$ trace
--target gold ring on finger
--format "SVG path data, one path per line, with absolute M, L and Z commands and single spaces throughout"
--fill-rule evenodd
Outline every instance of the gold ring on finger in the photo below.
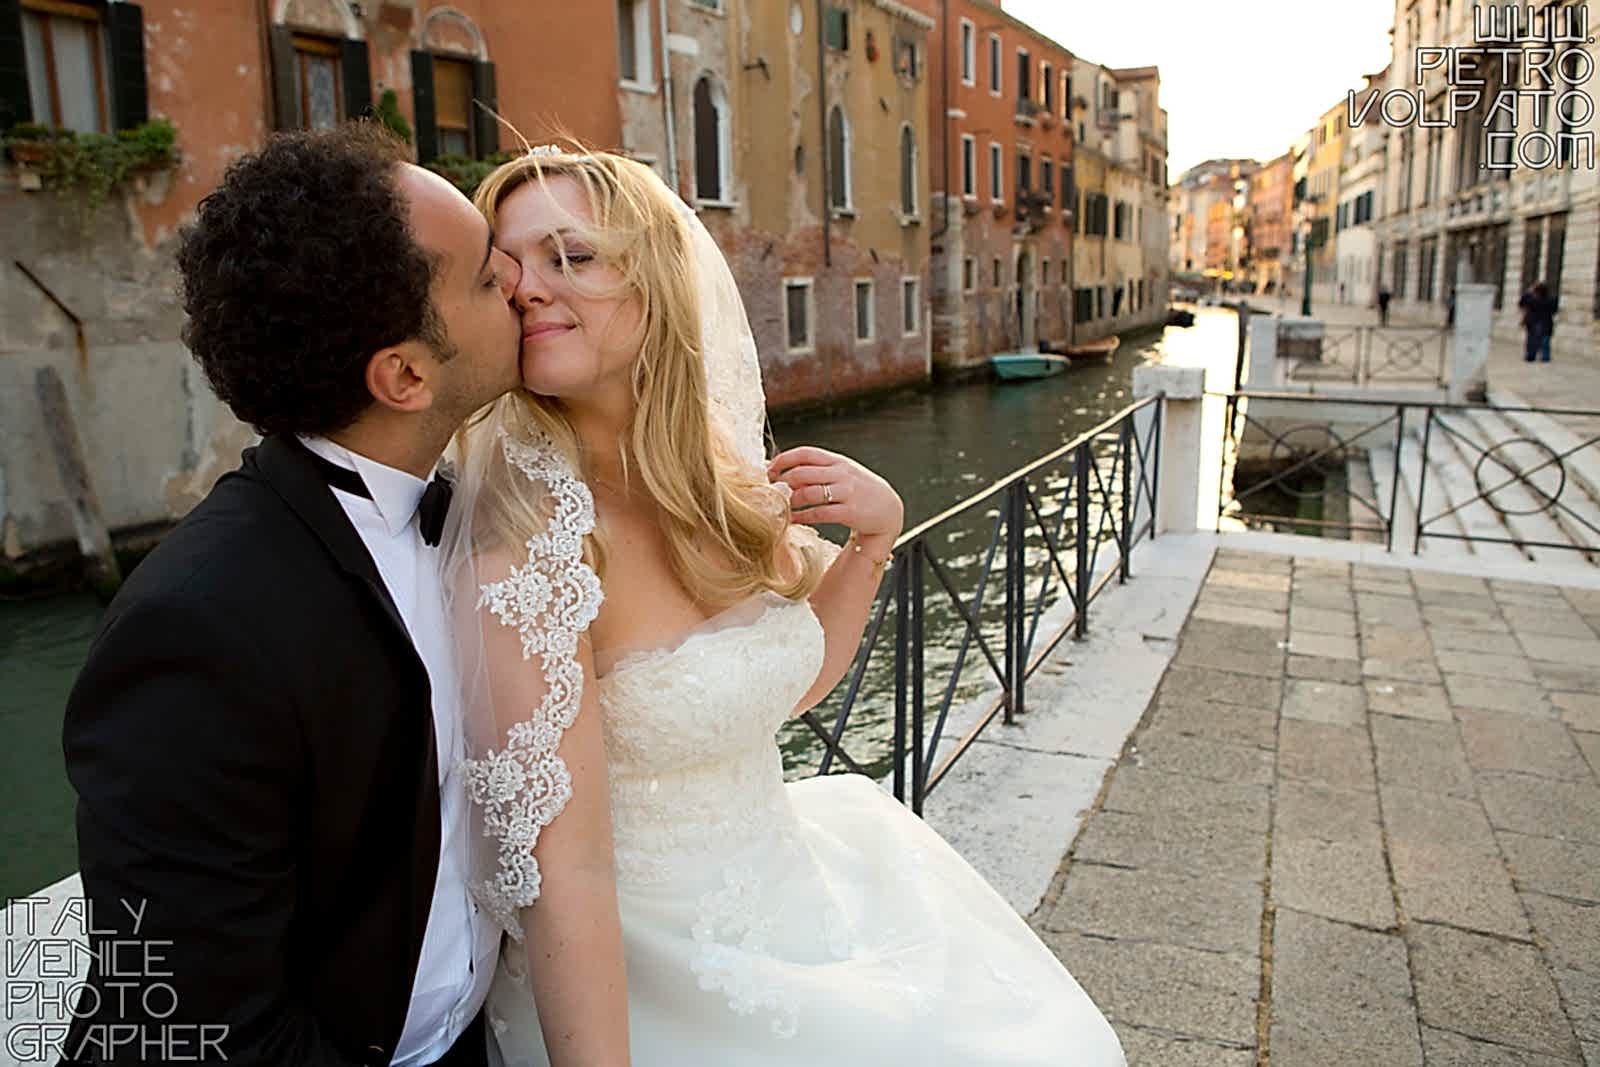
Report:
M 822 485 L 824 502 L 830 505 L 834 503 L 834 498 L 831 484 L 825 483 Z

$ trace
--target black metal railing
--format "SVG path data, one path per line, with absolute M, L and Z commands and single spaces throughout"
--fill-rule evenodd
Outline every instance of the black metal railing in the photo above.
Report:
M 1292 358 L 1286 374 L 1287 381 L 1313 385 L 1327 383 L 1368 385 L 1425 383 L 1442 387 L 1447 380 L 1452 331 L 1448 328 L 1422 325 L 1360 325 L 1327 329 L 1322 338 L 1318 358 Z
M 1066 636 L 1087 636 L 1090 606 L 1109 583 L 1129 580 L 1133 547 L 1154 535 L 1162 412 L 1160 397 L 1139 401 L 1100 425 L 902 535 L 845 686 L 798 721 L 823 746 L 815 774 L 846 771 L 891 776 L 894 795 L 920 814 L 925 800 L 996 717 L 1009 724 L 1026 711 L 1026 682 Z M 1071 613 L 1053 633 L 1040 634 L 1046 611 L 1066 598 Z M 875 726 L 892 725 L 887 753 Z M 865 696 L 866 682 L 875 675 L 882 683 Z
M 1600 500 L 1591 495 L 1600 485 L 1581 486 L 1571 460 L 1578 455 L 1600 461 L 1600 433 L 1579 432 L 1559 449 L 1522 428 L 1521 415 L 1571 420 L 1574 426 L 1600 426 L 1600 412 L 1514 406 L 1400 402 L 1246 390 L 1227 397 L 1224 438 L 1225 477 L 1218 508 L 1219 517 L 1291 532 L 1380 535 L 1391 552 L 1399 535 L 1408 551 L 1419 552 L 1427 538 L 1511 546 L 1519 550 L 1554 549 L 1600 554 Z M 1351 461 L 1365 452 L 1372 489 L 1350 484 Z M 1286 509 L 1303 501 L 1316 506 L 1291 513 Z M 1403 485 L 1408 505 L 1403 516 L 1400 502 Z M 1371 454 L 1380 449 L 1381 465 Z

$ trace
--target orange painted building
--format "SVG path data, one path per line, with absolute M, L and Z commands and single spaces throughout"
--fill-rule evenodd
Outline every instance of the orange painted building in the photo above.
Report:
M 930 133 L 933 342 L 936 369 L 953 373 L 984 363 L 990 353 L 1065 338 L 1070 330 L 1073 221 L 1075 205 L 1073 118 L 1070 91 L 1073 55 L 1063 46 L 986 0 L 920 0 L 912 6 L 939 20 L 930 43 Z

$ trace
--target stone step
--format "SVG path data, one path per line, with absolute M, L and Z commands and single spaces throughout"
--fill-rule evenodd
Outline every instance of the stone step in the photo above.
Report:
M 1409 498 L 1412 522 L 1402 528 L 1397 528 L 1396 551 L 1410 551 L 1415 534 L 1415 516 L 1418 509 L 1419 490 L 1426 488 L 1426 516 L 1431 517 L 1445 512 L 1452 506 L 1447 487 L 1439 485 L 1430 469 L 1427 487 L 1422 484 L 1422 452 L 1420 439 L 1408 435 L 1402 440 L 1400 452 L 1401 494 Z M 1418 553 L 1439 557 L 1463 557 L 1473 555 L 1467 542 L 1456 537 L 1435 537 L 1423 537 L 1417 548 Z M 1465 529 L 1456 513 L 1444 516 L 1430 525 L 1430 533 L 1464 535 Z
M 1464 411 L 1458 426 L 1474 447 L 1470 458 L 1479 469 L 1475 480 L 1485 489 L 1491 489 L 1495 504 L 1503 510 L 1504 521 L 1535 561 L 1563 566 L 1596 554 L 1525 543 L 1530 542 L 1577 546 L 1600 545 L 1600 504 L 1566 471 L 1566 485 L 1562 485 L 1564 462 L 1560 467 L 1548 464 L 1550 452 L 1522 439 L 1528 435 L 1499 412 L 1481 408 Z M 1510 478 L 1513 471 L 1528 471 L 1533 488 L 1516 481 L 1495 489 Z M 1560 490 L 1554 506 L 1539 490 L 1552 495 Z
M 1522 562 L 1529 558 L 1527 552 L 1518 545 L 1503 542 L 1513 538 L 1513 533 L 1497 510 L 1482 497 L 1474 473 L 1475 457 L 1470 446 L 1463 443 L 1465 416 L 1459 411 L 1437 410 L 1428 447 L 1429 483 L 1427 487 L 1431 499 L 1423 504 L 1424 520 L 1431 519 L 1447 507 L 1452 507 L 1469 537 L 1475 554 L 1496 562 Z M 1436 486 L 1447 494 L 1449 503 L 1444 505 L 1431 493 Z
M 1492 389 L 1488 399 L 1499 409 L 1496 414 L 1521 435 L 1536 439 L 1561 456 L 1568 484 L 1559 499 L 1564 508 L 1555 508 L 1558 519 L 1577 543 L 1600 547 L 1600 443 L 1590 435 L 1579 436 L 1555 418 L 1532 411 L 1516 410 L 1525 406 L 1514 394 Z M 1588 553 L 1590 563 L 1600 563 L 1595 553 Z
M 1369 447 L 1366 456 L 1368 476 L 1374 487 L 1374 498 L 1386 514 L 1392 508 L 1394 513 L 1391 517 L 1391 550 L 1409 551 L 1415 527 L 1415 511 L 1412 499 L 1402 484 L 1396 492 L 1394 463 L 1395 453 L 1392 443 Z

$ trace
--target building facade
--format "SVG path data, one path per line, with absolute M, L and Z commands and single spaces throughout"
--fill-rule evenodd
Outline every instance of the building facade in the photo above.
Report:
M 1334 217 L 1334 255 L 1333 298 L 1341 303 L 1375 306 L 1378 286 L 1378 258 L 1377 221 L 1382 212 L 1383 176 L 1385 157 L 1386 128 L 1377 121 L 1346 131 Z M 1385 90 L 1388 74 L 1386 70 L 1367 77 L 1362 93 L 1381 93 Z
M 1292 247 L 1293 157 L 1287 152 L 1264 164 L 1250 179 L 1247 200 L 1249 264 L 1246 274 L 1252 290 L 1261 293 L 1281 291 Z
M 1495 334 L 1509 340 L 1520 335 L 1518 296 L 1537 281 L 1545 281 L 1559 302 L 1553 345 L 1556 357 L 1595 364 L 1600 314 L 1600 172 L 1595 169 L 1596 116 L 1585 103 L 1583 84 L 1572 80 L 1595 67 L 1589 6 L 1569 3 L 1517 8 L 1517 25 L 1506 23 L 1506 7 L 1396 0 L 1389 85 L 1424 99 L 1420 115 L 1397 99 L 1387 116 L 1383 187 L 1386 209 L 1376 228 L 1383 275 L 1401 315 L 1441 318 L 1453 286 L 1464 281 L 1496 286 Z M 1444 69 L 1425 71 L 1421 86 L 1416 82 L 1417 48 L 1473 47 L 1480 32 L 1536 39 L 1493 46 L 1513 49 L 1509 61 L 1486 64 L 1480 74 L 1485 82 L 1478 106 L 1451 119 L 1444 114 L 1449 90 Z M 1501 88 L 1523 93 L 1514 107 L 1496 106 Z M 1545 94 L 1546 106 L 1534 106 L 1532 94 Z
M 955 374 L 983 364 L 991 353 L 1032 348 L 1042 340 L 1064 340 L 1071 332 L 1070 282 L 1075 170 L 1070 81 L 1073 58 L 1064 47 L 985 0 L 917 0 L 921 10 L 940 19 L 930 70 L 939 89 L 931 96 L 930 190 L 935 371 Z
M 1259 165 L 1250 159 L 1212 159 L 1197 165 L 1178 177 L 1168 209 L 1172 238 L 1169 256 L 1172 271 L 1195 281 L 1202 275 L 1212 285 L 1237 281 L 1249 253 L 1246 226 L 1250 201 L 1251 180 Z

